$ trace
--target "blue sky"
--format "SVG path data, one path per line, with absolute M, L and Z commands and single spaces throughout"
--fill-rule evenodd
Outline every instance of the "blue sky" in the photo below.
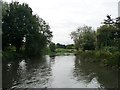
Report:
M 37 14 L 47 22 L 48 22 L 51 28 L 51 32 L 52 30 L 53 32 L 54 37 L 53 37 L 52 41 L 56 43 L 68 44 L 73 43 L 73 42 L 70 37 L 70 33 L 75 30 L 80 26 L 86 25 L 91 26 L 95 29 L 100 26 L 102 21 L 105 19 L 107 14 L 109 14 L 114 18 L 118 16 L 118 1 L 120 0 L 17 0 L 18 1 L 21 3 L 25 2 L 25 3 L 29 4 L 29 5 L 33 10 L 34 14 Z M 12 0 L 5 0 L 3 1 L 11 2 Z M 13 0 L 14 2 L 15 0 Z

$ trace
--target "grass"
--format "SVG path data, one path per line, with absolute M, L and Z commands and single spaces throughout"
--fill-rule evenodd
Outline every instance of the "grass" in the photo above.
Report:
M 57 56 L 64 55 L 62 56 L 66 55 L 69 55 L 74 54 L 75 50 L 73 49 L 69 49 L 57 48 L 55 52 L 51 52 L 47 53 L 48 55 L 53 56 Z
M 73 49 L 67 49 L 57 48 L 56 51 L 56 55 L 69 55 L 74 53 L 76 51 Z

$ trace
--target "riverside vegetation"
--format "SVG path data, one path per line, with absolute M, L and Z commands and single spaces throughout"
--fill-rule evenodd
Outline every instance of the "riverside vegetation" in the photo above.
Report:
M 57 44 L 51 43 L 49 47 L 50 48 L 50 52 L 49 55 L 52 56 L 65 55 L 70 55 L 74 53 L 75 51 L 74 44 L 70 44 L 66 45 L 58 43 Z
M 2 51 L 0 51 L 0 57 L 2 57 L 2 88 L 6 90 L 10 90 L 22 88 L 26 89 L 29 88 L 43 88 L 43 90 L 49 88 L 87 88 L 110 89 L 119 87 L 119 72 L 115 68 L 119 68 L 120 52 L 120 17 L 113 20 L 107 15 L 108 19 L 105 20 L 104 25 L 100 26 L 97 30 L 93 30 L 92 27 L 86 26 L 80 27 L 75 31 L 71 33 L 71 37 L 75 43 L 66 45 L 58 43 L 56 45 L 52 40 L 53 36 L 48 23 L 37 15 L 38 14 L 33 14 L 33 12 L 29 5 L 25 3 L 20 4 L 19 2 L 12 2 L 10 3 L 2 2 Z M 101 65 L 112 67 L 113 69 L 106 67 L 101 67 Z M 71 53 L 75 53 L 75 55 L 71 55 Z
M 37 15 L 32 13 L 34 12 L 32 10 L 27 3 L 20 4 L 19 2 L 14 2 L 10 3 L 2 2 L 3 3 L 2 8 L 2 38 L 3 60 L 13 60 L 13 59 L 26 57 L 27 58 L 34 58 L 42 56 L 45 52 L 47 46 L 51 41 L 52 36 L 52 32 L 50 31 L 50 27 L 48 23 Z
M 2 46 L 3 52 L 2 50 L 3 60 L 9 60 L 7 61 L 14 60 L 15 60 L 19 58 L 38 58 L 46 54 L 50 55 L 51 56 L 59 55 L 63 55 L 66 53 L 73 53 L 74 49 L 74 45 L 72 44 L 68 45 L 64 45 L 57 43 L 55 46 L 55 43 L 51 42 L 51 40 L 53 36 L 51 30 L 50 32 L 50 27 L 48 23 L 37 15 L 33 13 L 32 9 L 30 8 L 28 4 L 24 3 L 23 4 L 19 4 L 19 2 L 11 2 L 13 3 L 1 2 L 3 3 L 2 8 L 2 16 L 3 14 L 2 20 L 3 24 L 1 25 L 3 26 L 2 31 L 2 41 L 3 48 Z
M 51 40 L 53 36 L 51 30 L 50 32 L 50 27 L 48 23 L 37 15 L 38 14 L 33 14 L 33 12 L 29 5 L 25 3 L 21 4 L 18 2 L 14 2 L 10 3 L 2 2 L 3 3 L 2 8 L 2 42 L 2 50 L 3 48 L 2 54 L 3 60 L 15 60 L 19 58 L 34 58 L 39 57 L 43 55 L 48 54 L 51 56 L 58 55 L 62 55 L 65 53 L 71 53 L 76 52 L 75 54 L 84 58 L 88 58 L 91 59 L 87 61 L 98 62 L 102 62 L 102 64 L 106 66 L 117 67 L 118 69 L 120 62 L 119 63 L 120 53 L 120 17 L 113 19 L 108 15 L 106 20 L 104 20 L 104 24 L 98 28 L 97 29 L 97 30 L 92 29 L 92 27 L 88 26 L 79 27 L 76 31 L 71 32 L 71 37 L 74 41 L 74 45 L 66 45 L 56 44 L 52 42 L 51 41 Z
M 111 16 L 109 15 L 107 15 L 107 19 L 105 19 L 103 25 L 98 28 L 97 29 L 97 30 L 92 29 L 92 27 L 88 26 L 79 27 L 75 32 L 74 30 L 71 34 L 71 37 L 73 40 L 75 44 L 76 51 L 76 55 L 80 56 L 85 59 L 85 58 L 89 59 L 86 61 L 93 62 L 100 62 L 101 65 L 107 66 L 111 67 L 116 68 L 118 69 L 120 64 L 120 17 L 119 17 L 115 19 L 111 19 Z

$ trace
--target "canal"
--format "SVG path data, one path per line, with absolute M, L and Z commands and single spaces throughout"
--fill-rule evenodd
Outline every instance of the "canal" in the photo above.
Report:
M 3 80 L 2 79 L 3 84 L 3 88 L 13 89 L 14 88 L 46 88 L 44 87 L 51 88 L 117 88 L 118 86 L 118 72 L 114 70 L 112 70 L 108 68 L 102 67 L 97 63 L 93 63 L 85 62 L 84 60 L 77 57 L 73 55 L 69 55 L 71 56 L 60 56 L 52 57 L 46 56 L 41 59 L 28 60 L 14 61 L 14 62 L 12 61 L 8 63 L 4 63 L 3 66 L 2 70 Z

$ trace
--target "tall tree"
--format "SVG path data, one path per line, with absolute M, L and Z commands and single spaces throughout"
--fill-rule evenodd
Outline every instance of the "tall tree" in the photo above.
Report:
M 107 19 L 104 20 L 104 25 L 102 25 L 99 29 L 98 27 L 97 34 L 97 43 L 99 48 L 108 46 L 112 47 L 110 46 L 119 47 L 120 49 L 120 17 L 116 18 L 117 19 L 112 19 L 110 15 L 107 15 Z
M 115 42 L 115 37 L 116 27 L 112 25 L 105 25 L 101 26 L 101 27 L 97 29 L 97 43 L 99 48 L 105 47 L 108 46 L 113 46 L 115 44 L 114 40 Z
M 3 46 L 7 47 L 5 46 L 8 45 L 6 46 L 11 45 L 12 45 L 16 47 L 16 50 L 18 53 L 20 48 L 23 44 L 23 39 L 27 33 L 29 29 L 30 25 L 30 23 L 32 16 L 32 11 L 30 7 L 29 8 L 27 4 L 20 4 L 17 2 L 13 2 L 9 4 L 9 9 L 6 10 L 6 14 L 2 16 L 4 17 L 2 18 L 3 24 Z
M 56 51 L 56 47 L 55 43 L 51 42 L 49 46 L 51 52 L 55 52 Z
M 95 42 L 96 34 L 94 30 L 93 31 L 92 27 L 86 26 L 82 26 L 84 27 L 79 27 L 75 32 L 74 30 L 71 34 L 71 37 L 73 40 L 75 44 L 75 47 L 78 51 L 79 49 L 86 50 L 94 50 L 95 48 Z
M 50 30 L 50 26 L 41 18 L 37 15 L 33 15 L 32 10 L 28 5 L 29 4 L 22 3 L 24 4 L 19 4 L 19 2 L 13 2 L 8 5 L 9 8 L 4 10 L 3 15 L 3 19 L 2 17 L 3 25 L 3 34 L 2 32 L 3 38 L 3 49 L 11 45 L 16 47 L 16 52 L 19 52 L 20 48 L 24 45 L 25 46 L 25 50 L 28 56 L 34 55 L 32 56 L 34 56 L 38 55 L 38 57 L 46 45 L 50 42 L 52 36 L 52 32 Z

